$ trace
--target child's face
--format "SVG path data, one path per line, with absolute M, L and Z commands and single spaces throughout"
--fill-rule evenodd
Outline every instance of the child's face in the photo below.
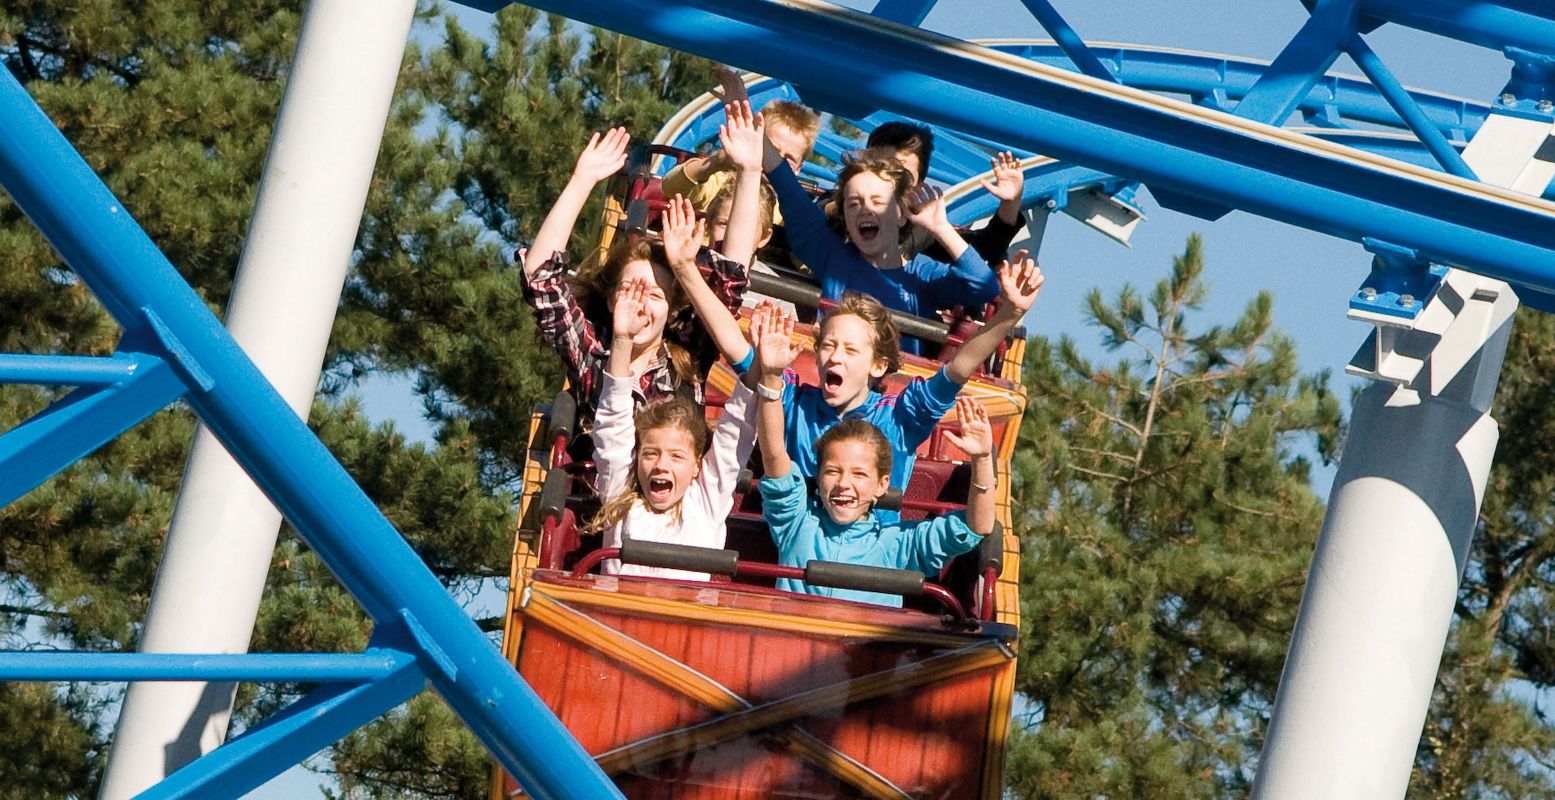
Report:
M 858 405 L 867 397 L 873 380 L 883 377 L 889 364 L 875 355 L 875 331 L 865 320 L 853 314 L 833 314 L 825 320 L 816 347 L 818 369 L 823 399 L 830 407 L 840 410 L 848 410 Z
M 691 434 L 678 427 L 664 426 L 644 431 L 638 446 L 637 469 L 638 483 L 647 504 L 654 512 L 664 512 L 678 505 L 698 473 L 699 461 Z
M 649 317 L 646 325 L 632 340 L 634 346 L 644 346 L 652 344 L 660 339 L 669 313 L 669 305 L 665 288 L 673 285 L 674 277 L 666 268 L 655 265 L 646 260 L 636 260 L 626 264 L 621 270 L 620 279 L 621 284 L 640 278 L 648 283 L 648 290 L 644 297 L 645 310 Z M 610 305 L 614 309 L 613 293 Z
M 798 176 L 810 144 L 804 135 L 782 122 L 773 121 L 768 123 L 765 128 L 766 137 L 785 160 L 794 174 Z
M 817 477 L 817 489 L 822 507 L 834 522 L 845 525 L 857 521 L 869 513 L 873 505 L 889 488 L 889 475 L 879 474 L 874 446 L 855 438 L 830 443 L 825 452 L 820 454 L 820 461 Z
M 725 240 L 733 202 L 725 198 L 714 202 L 707 210 L 708 230 L 708 244 L 721 243 Z M 764 231 L 756 244 L 758 248 L 766 245 L 772 236 L 770 228 Z
M 892 154 L 894 159 L 905 168 L 912 177 L 915 185 L 921 182 L 920 178 L 922 163 L 919 154 L 902 150 L 897 150 Z
M 895 193 L 895 183 L 871 172 L 863 172 L 852 177 L 844 187 L 843 198 L 844 222 L 849 238 L 866 258 L 882 255 L 896 245 L 901 227 L 905 224 Z

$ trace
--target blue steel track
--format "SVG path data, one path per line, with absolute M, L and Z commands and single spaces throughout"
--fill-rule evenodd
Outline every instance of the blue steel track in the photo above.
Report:
M 1338 53 L 1365 53 L 1363 34 L 1381 24 L 1405 25 L 1485 46 L 1523 50 L 1504 111 L 1537 116 L 1555 48 L 1555 16 L 1531 0 L 1315 0 L 1313 18 L 1271 66 L 1226 58 L 1085 44 L 1046 0 L 1021 0 L 1059 44 L 981 46 L 917 29 L 934 0 L 881 0 L 872 15 L 805 0 L 536 0 L 535 7 L 791 82 L 809 104 L 866 122 L 896 115 L 925 121 L 949 133 L 940 180 L 975 175 L 991 146 L 1052 156 L 1027 200 L 1072 187 L 1120 181 L 1144 182 L 1166 204 L 1211 216 L 1233 207 L 1347 239 L 1381 241 L 1541 292 L 1555 292 L 1555 205 L 1477 183 L 1453 159 L 1490 111 L 1487 105 L 1400 90 L 1379 63 L 1364 64 L 1372 83 L 1325 75 Z M 377 623 L 367 652 L 338 655 L 155 656 L 134 654 L 0 653 L 0 680 L 244 680 L 317 682 L 322 687 L 141 795 L 154 798 L 238 796 L 431 685 L 534 798 L 603 798 L 621 795 L 451 598 L 335 459 L 287 405 L 9 72 L 0 74 L 0 184 L 125 330 L 117 354 L 99 359 L 58 354 L 0 355 L 0 381 L 75 387 L 64 399 L 0 437 L 0 502 L 7 504 L 158 409 L 180 399 L 198 414 Z M 468 5 L 493 11 L 507 3 L 473 0 Z M 1309 129 L 1280 128 L 1295 113 Z M 959 214 L 986 213 L 970 199 Z M 828 138 L 825 153 L 849 144 Z M 822 90 L 848 85 L 846 98 Z

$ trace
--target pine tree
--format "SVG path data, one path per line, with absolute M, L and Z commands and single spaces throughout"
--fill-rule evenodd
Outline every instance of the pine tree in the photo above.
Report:
M 1022 588 L 1023 626 L 1017 687 L 1025 700 L 1007 772 L 1016 797 L 1220 797 L 1246 793 L 1323 509 L 1308 485 L 1309 453 L 1329 457 L 1341 416 L 1324 374 L 1301 375 L 1290 340 L 1272 328 L 1270 296 L 1260 293 L 1230 327 L 1191 328 L 1192 314 L 1205 299 L 1201 240 L 1196 234 L 1147 298 L 1129 286 L 1110 304 L 1093 291 L 1085 308 L 1117 362 L 1103 367 L 1083 358 L 1073 340 L 1032 340 L 1026 361 L 1030 401 L 1015 464 L 1017 526 L 1023 540 Z
M 311 415 L 313 427 L 451 590 L 464 599 L 506 571 L 514 521 L 514 491 L 531 405 L 558 388 L 555 359 L 538 345 L 510 263 L 511 250 L 533 232 L 589 130 L 624 122 L 640 140 L 704 86 L 706 63 L 516 7 L 499 14 L 496 42 L 486 44 L 447 21 L 440 43 L 407 52 L 328 359 L 324 390 Z M 194 287 L 218 313 L 226 300 L 296 38 L 302 2 L 55 2 L 19 0 L 0 10 L 0 61 L 16 75 Z M 0 513 L 0 632 L 9 648 L 37 645 L 133 649 L 194 425 L 178 406 L 155 416 Z M 325 764 L 346 797 L 482 797 L 490 768 L 483 750 L 434 695 L 426 694 L 334 749 Z M 1 194 L 0 352 L 102 354 L 113 350 L 119 330 L 8 199 Z M 18 684 L 0 690 L 0 719 L 27 723 L 0 726 L 25 759 L 0 758 L 5 797 L 86 796 L 94 794 L 112 722 L 110 694 Z M 364 646 L 371 623 L 289 527 L 278 544 L 252 645 L 254 651 L 353 651 Z M 346 394 L 371 369 L 411 373 L 438 432 L 430 445 L 409 444 L 389 425 L 370 426 Z M 251 723 L 297 696 L 306 686 L 243 686 L 239 694 L 238 726 Z M 0 430 L 9 429 L 59 395 L 25 387 L 0 387 Z M 423 24 L 443 24 L 432 9 L 422 9 Z
M 1410 797 L 1433 798 L 1555 797 L 1555 737 L 1539 695 L 1555 685 L 1555 583 L 1555 475 L 1548 467 L 1548 455 L 1555 446 L 1555 410 L 1550 409 L 1551 375 L 1555 373 L 1555 317 L 1524 308 L 1516 318 L 1493 411 L 1501 434 L 1448 644 L 1442 662 L 1411 785 Z

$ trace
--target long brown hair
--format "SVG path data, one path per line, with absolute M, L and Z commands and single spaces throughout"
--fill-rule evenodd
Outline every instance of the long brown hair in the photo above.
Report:
M 579 267 L 572 281 L 574 294 L 587 319 L 608 324 L 612 317 L 608 300 L 619 287 L 623 270 L 626 265 L 639 260 L 648 262 L 655 267 L 669 270 L 662 248 L 639 236 L 624 235 L 616 237 L 603 261 L 592 255 Z M 695 383 L 701 380 L 691 354 L 678 344 L 664 339 L 663 344 L 670 357 L 671 367 L 677 379 L 684 383 Z M 678 281 L 671 280 L 659 287 L 664 291 L 669 308 L 665 324 L 690 304 Z
M 699 461 L 707 452 L 710 442 L 710 432 L 701 408 L 689 399 L 676 396 L 657 401 L 642 408 L 635 417 L 634 425 L 637 448 L 649 431 L 665 427 L 678 428 L 691 437 L 694 450 Z M 643 494 L 637 478 L 636 451 L 634 446 L 633 460 L 626 485 L 618 496 L 607 499 L 591 521 L 582 529 L 584 533 L 602 532 L 621 521 Z M 680 510 L 678 504 L 674 510 L 678 521 Z

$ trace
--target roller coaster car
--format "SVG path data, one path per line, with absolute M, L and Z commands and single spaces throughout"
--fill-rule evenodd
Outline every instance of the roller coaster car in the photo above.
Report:
M 993 419 L 999 475 L 996 495 L 1000 527 L 979 549 L 955 559 L 934 582 L 900 571 L 813 562 L 804 570 L 781 567 L 749 479 L 729 521 L 725 551 L 634 542 L 620 549 L 600 549 L 599 537 L 580 534 L 580 525 L 597 507 L 586 440 L 567 394 L 532 416 L 521 517 L 513 558 L 503 653 L 629 798 L 1000 798 L 1015 669 L 1012 644 L 1019 626 L 1017 540 L 1010 532 L 1008 468 L 1026 401 L 1019 373 L 1024 340 L 1017 336 L 964 389 L 984 403 Z M 949 415 L 923 445 L 906 493 L 890 498 L 908 520 L 962 508 L 970 478 L 965 456 L 942 435 L 960 423 Z M 905 606 L 899 609 L 776 590 L 775 577 L 904 594 Z M 595 575 L 592 568 L 605 558 L 712 573 L 710 581 Z M 707 418 L 716 419 L 736 377 L 721 363 L 707 381 Z M 887 378 L 887 392 L 939 369 L 939 362 L 908 355 L 900 372 Z M 950 351 L 961 338 L 934 321 L 916 320 Z M 492 797 L 522 797 L 515 781 L 498 771 Z M 795 367 L 808 382 L 817 380 L 813 351 L 807 347 Z M 790 296 L 816 297 L 813 286 L 778 286 Z

